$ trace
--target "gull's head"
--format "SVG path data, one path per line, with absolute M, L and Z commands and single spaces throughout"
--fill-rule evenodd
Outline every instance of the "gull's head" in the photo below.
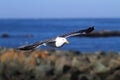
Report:
M 56 44 L 55 42 L 56 47 L 60 47 L 64 44 L 67 43 L 65 44 L 69 44 L 69 42 L 66 38 L 62 37 L 57 37 L 56 40 Z

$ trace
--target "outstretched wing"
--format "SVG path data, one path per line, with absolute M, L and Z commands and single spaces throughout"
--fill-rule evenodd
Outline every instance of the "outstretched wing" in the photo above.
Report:
M 53 38 L 51 39 L 50 39 L 42 41 L 36 42 L 34 43 L 29 45 L 25 45 L 16 49 L 20 50 L 32 50 L 38 47 L 38 46 L 45 45 L 50 45 L 51 43 L 55 43 L 55 39 L 57 38 Z M 93 31 L 94 29 L 94 27 L 90 27 L 87 29 L 81 30 L 74 32 L 66 34 L 59 36 L 60 37 L 65 37 L 65 38 L 78 35 L 89 33 Z
M 32 50 L 38 47 L 39 46 L 45 45 L 55 42 L 55 39 L 51 39 L 47 40 L 36 42 L 32 44 L 22 46 L 16 49 L 21 50 Z
M 65 37 L 65 38 L 78 35 L 85 34 L 92 32 L 94 30 L 94 26 L 90 27 L 86 29 L 81 30 L 70 33 L 59 36 L 60 37 Z

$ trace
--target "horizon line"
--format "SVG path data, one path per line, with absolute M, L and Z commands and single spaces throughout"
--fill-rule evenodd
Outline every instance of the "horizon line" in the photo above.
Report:
M 13 20 L 11 19 L 15 20 L 13 19 L 17 20 L 15 19 L 21 19 L 19 20 L 24 19 L 29 19 L 33 20 L 46 19 L 53 19 L 57 20 L 62 19 L 120 19 L 120 17 L 94 17 L 96 18 L 92 17 L 91 18 L 89 17 L 87 18 L 0 18 L 0 20 L 6 20 L 4 19 L 10 20 L 8 19 Z

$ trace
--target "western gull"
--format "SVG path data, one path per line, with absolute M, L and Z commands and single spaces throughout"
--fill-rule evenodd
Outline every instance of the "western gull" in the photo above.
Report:
M 32 44 L 22 46 L 16 49 L 21 50 L 32 50 L 40 46 L 44 45 L 45 46 L 49 46 L 60 47 L 64 45 L 65 44 L 69 44 L 69 41 L 67 39 L 68 37 L 77 36 L 83 34 L 87 34 L 93 31 L 94 29 L 93 25 L 92 27 L 90 27 L 86 29 L 81 30 L 69 33 L 62 35 L 55 37 L 57 38 L 52 38 L 47 40 L 41 41 L 36 42 Z

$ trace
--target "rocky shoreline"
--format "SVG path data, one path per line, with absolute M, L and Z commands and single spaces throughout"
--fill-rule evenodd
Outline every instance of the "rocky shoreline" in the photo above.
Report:
M 118 53 L 111 51 L 106 53 L 102 51 L 94 52 L 85 52 L 73 51 L 55 50 L 40 50 L 42 49 L 31 51 L 24 51 L 16 50 L 12 48 L 8 49 L 6 48 L 0 47 L 0 79 L 3 80 L 119 80 L 120 78 L 120 55 L 119 51 Z

